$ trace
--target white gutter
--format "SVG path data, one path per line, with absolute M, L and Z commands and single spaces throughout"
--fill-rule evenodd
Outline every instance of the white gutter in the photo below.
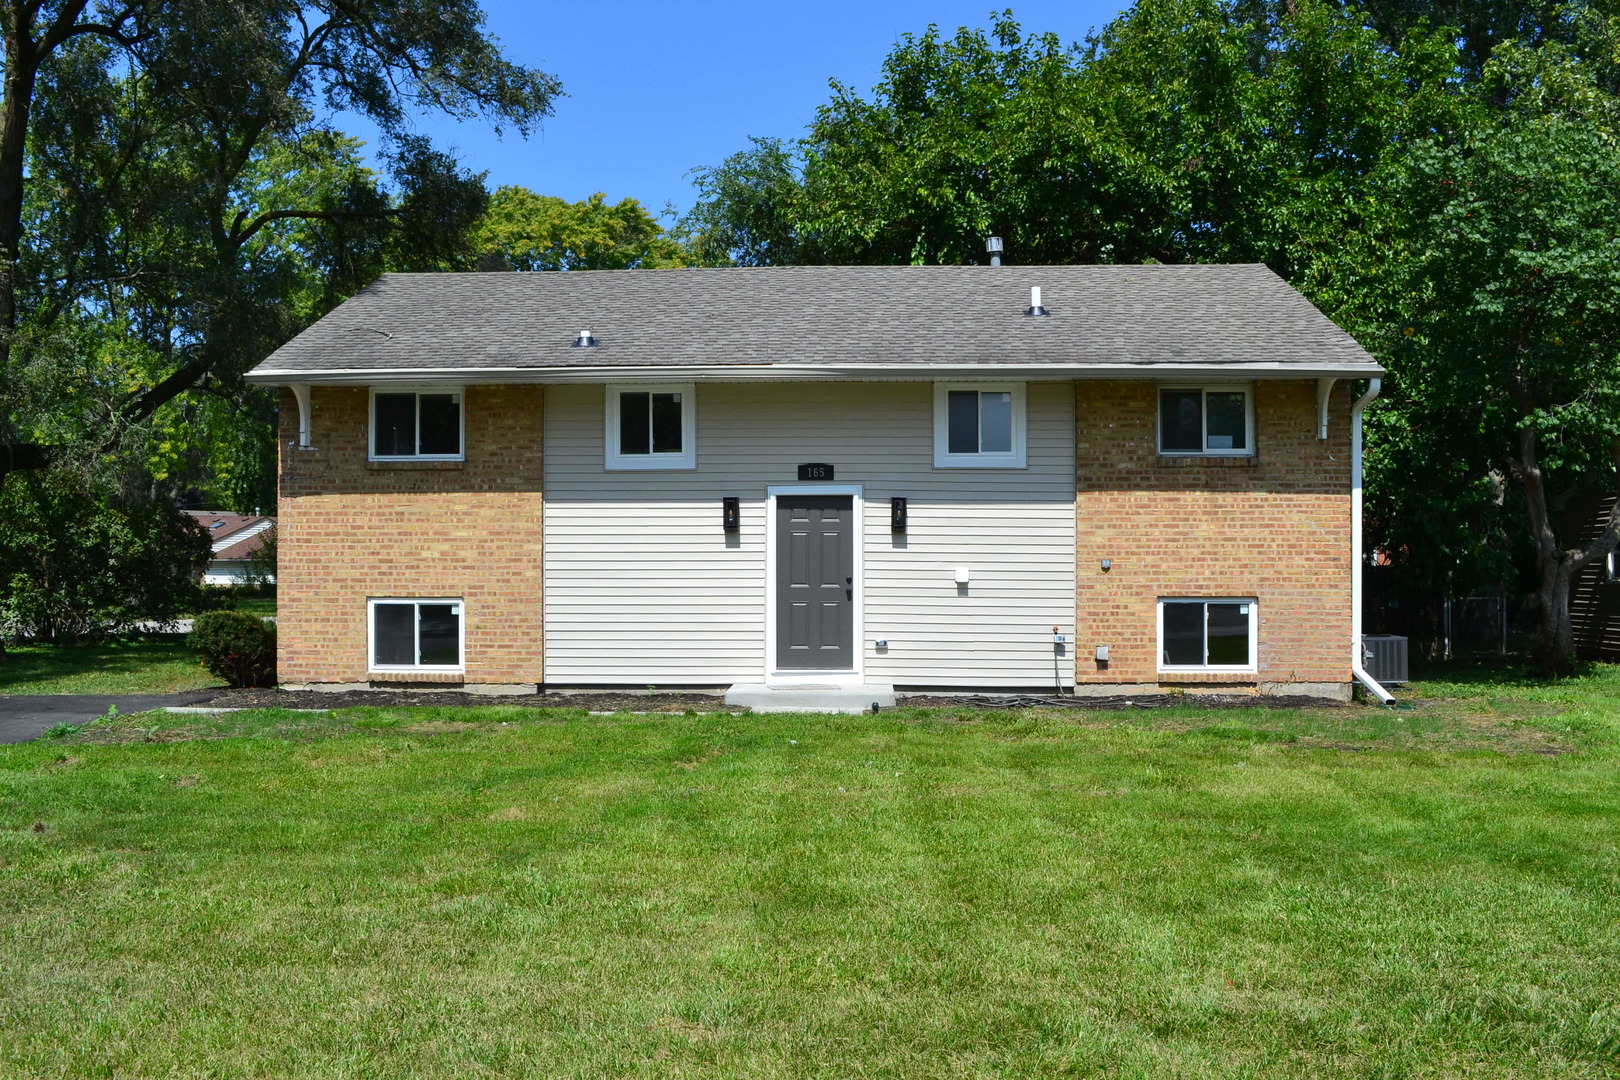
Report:
M 1385 706 L 1394 703 L 1393 695 L 1369 675 L 1363 666 L 1364 648 L 1362 640 L 1363 554 L 1363 421 L 1362 416 L 1364 407 L 1379 395 L 1382 379 L 1372 378 L 1367 392 L 1353 404 L 1351 411 L 1352 448 L 1351 452 L 1352 522 L 1351 554 L 1352 558 L 1352 651 L 1351 670 L 1354 677 Z
M 590 383 L 681 380 L 690 381 L 931 381 L 944 377 L 1054 381 L 1131 378 L 1214 378 L 1261 377 L 1287 379 L 1361 378 L 1383 369 L 1366 365 L 1329 367 L 1273 362 L 1198 364 L 1167 363 L 1111 364 L 940 364 L 921 361 L 872 364 L 803 365 L 781 364 L 689 365 L 585 365 L 546 367 L 424 368 L 356 368 L 305 370 L 262 366 L 246 375 L 249 382 L 268 385 L 321 384 L 375 385 L 392 382 L 521 383 Z

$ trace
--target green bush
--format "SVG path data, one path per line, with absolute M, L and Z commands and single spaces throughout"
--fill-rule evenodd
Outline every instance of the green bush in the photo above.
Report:
M 274 624 L 248 614 L 234 611 L 210 611 L 199 615 L 194 621 L 190 641 L 200 654 L 202 663 L 212 674 L 225 679 L 234 687 L 266 686 L 274 683 L 276 640 Z
M 109 479 L 68 467 L 12 474 L 0 488 L 0 634 L 51 644 L 95 639 L 129 630 L 144 621 L 168 622 L 196 609 L 201 596 L 199 580 L 211 554 L 208 532 L 169 503 L 119 487 Z

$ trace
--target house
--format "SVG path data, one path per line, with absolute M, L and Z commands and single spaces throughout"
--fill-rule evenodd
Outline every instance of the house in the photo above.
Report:
M 1347 697 L 1358 665 L 1359 407 L 1376 392 L 1380 367 L 1347 335 L 1263 265 L 1029 267 L 831 267 L 385 275 L 270 356 L 248 377 L 281 388 L 279 674 L 284 685 L 343 688 L 428 683 L 501 693 L 572 687 L 827 687 L 1113 693 L 1211 689 Z
M 241 514 L 203 510 L 185 512 L 209 532 L 211 540 L 211 555 L 202 580 L 205 585 L 235 585 L 255 583 L 253 559 L 263 548 L 275 525 L 275 518 L 257 514 Z M 272 572 L 265 583 L 274 584 L 275 578 Z

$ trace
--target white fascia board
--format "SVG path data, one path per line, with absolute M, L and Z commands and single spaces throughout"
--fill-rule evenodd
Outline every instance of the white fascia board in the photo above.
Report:
M 1285 379 L 1349 379 L 1379 377 L 1385 370 L 1376 364 L 1346 365 L 1316 365 L 1268 362 L 1264 363 L 1160 363 L 1089 365 L 1033 364 L 918 364 L 649 366 L 613 367 L 396 369 L 334 369 L 318 371 L 261 368 L 246 375 L 249 382 L 268 385 L 286 385 L 292 382 L 357 386 L 408 383 L 454 382 L 464 384 L 592 384 L 630 382 L 704 381 L 716 382 L 825 381 L 933 381 L 941 379 L 1047 381 L 1102 379 L 1270 378 Z

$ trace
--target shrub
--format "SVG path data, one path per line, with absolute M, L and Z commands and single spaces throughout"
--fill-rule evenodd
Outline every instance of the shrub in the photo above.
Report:
M 194 622 L 190 640 L 201 656 L 201 661 L 210 673 L 225 679 L 234 687 L 268 686 L 274 682 L 276 637 L 274 624 L 245 613 L 233 611 L 210 611 L 199 615 Z
M 132 628 L 144 620 L 167 622 L 195 609 L 200 597 L 199 577 L 211 554 L 208 533 L 169 503 L 120 490 L 110 481 L 67 467 L 12 474 L 0 489 L 0 628 L 21 638 L 53 643 L 92 639 Z

